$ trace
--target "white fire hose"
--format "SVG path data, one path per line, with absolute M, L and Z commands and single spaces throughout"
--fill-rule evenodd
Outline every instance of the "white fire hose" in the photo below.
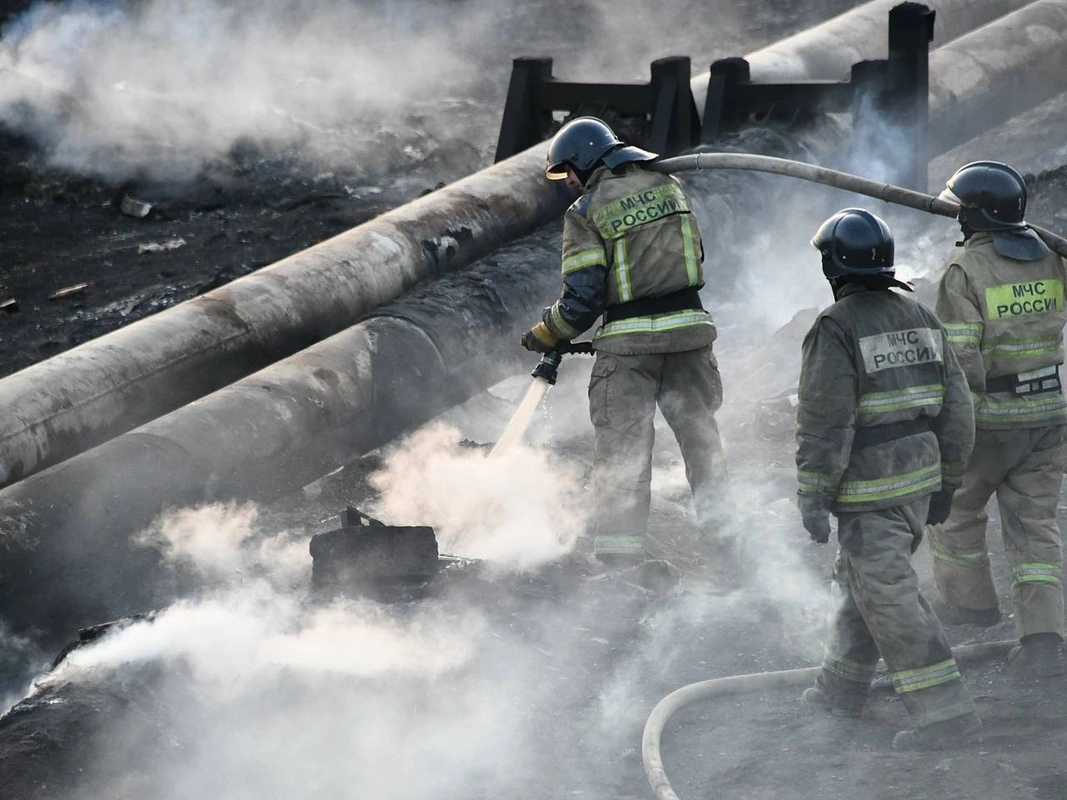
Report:
M 756 692 L 764 692 L 810 685 L 821 668 L 807 668 L 732 676 L 703 681 L 684 686 L 663 698 L 653 709 L 646 722 L 642 737 L 642 757 L 646 775 L 656 800 L 680 800 L 670 784 L 662 762 L 660 743 L 663 730 L 667 722 L 676 711 L 696 701 Z M 1001 656 L 1018 643 L 1014 640 L 1008 640 L 958 646 L 952 650 L 958 663 L 966 663 Z
M 757 171 L 788 176 L 837 188 L 941 216 L 957 218 L 959 205 L 920 192 L 864 178 L 848 173 L 798 161 L 761 155 L 729 153 L 699 153 L 660 160 L 650 165 L 653 170 L 667 173 L 727 169 Z M 1067 258 L 1067 239 L 1052 232 L 1027 223 L 1053 251 Z

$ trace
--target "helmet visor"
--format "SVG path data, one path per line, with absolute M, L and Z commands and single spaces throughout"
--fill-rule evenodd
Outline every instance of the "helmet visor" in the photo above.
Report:
M 951 188 L 947 187 L 937 196 L 937 199 L 949 202 L 962 207 L 963 205 L 962 201 Z
M 568 164 L 564 161 L 555 163 L 551 163 L 547 165 L 545 173 L 547 179 L 552 180 L 565 180 L 568 176 Z

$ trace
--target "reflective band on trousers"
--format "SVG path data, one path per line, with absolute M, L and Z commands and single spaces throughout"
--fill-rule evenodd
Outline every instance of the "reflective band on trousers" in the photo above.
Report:
M 921 690 L 962 678 L 954 658 L 927 667 L 891 673 L 892 682 L 897 693 L 902 693 Z
M 1061 568 L 1059 564 L 1042 562 L 1032 562 L 1013 565 L 1013 584 L 1034 583 L 1046 583 L 1061 586 Z
M 623 554 L 627 555 L 638 554 L 643 554 L 645 541 L 643 536 L 627 535 L 603 535 L 594 537 L 594 554 Z
M 985 567 L 989 562 L 989 554 L 985 547 L 970 549 L 949 549 L 942 546 L 933 533 L 928 537 L 931 551 L 935 558 L 963 567 L 976 569 Z
M 868 685 L 876 672 L 876 663 L 868 665 L 858 663 L 826 648 L 823 655 L 822 668 L 827 671 L 843 679 Z

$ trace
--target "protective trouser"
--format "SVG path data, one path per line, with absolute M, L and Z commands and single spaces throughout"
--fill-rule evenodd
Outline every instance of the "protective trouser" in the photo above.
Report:
M 712 517 L 725 499 L 728 481 L 725 457 L 714 415 L 722 404 L 722 384 L 711 346 L 690 351 L 658 354 L 620 355 L 598 352 L 589 383 L 590 416 L 596 433 L 593 470 L 595 503 L 594 548 L 596 555 L 641 556 L 644 552 L 649 508 L 655 410 L 659 407 L 678 441 L 699 518 Z
M 986 504 L 995 492 L 1001 516 L 1002 536 L 1008 562 L 1012 570 L 1012 595 L 1016 632 L 1019 637 L 1048 632 L 1064 635 L 1064 601 L 1061 583 L 1062 545 L 1056 514 L 1067 447 L 1067 425 L 1037 428 L 977 431 L 976 444 L 961 487 L 955 494 L 949 519 L 941 526 L 930 526 L 929 537 L 935 582 L 943 601 L 955 607 L 984 610 L 998 608 L 998 599 L 992 578 L 986 539 Z
M 855 694 L 866 695 L 880 655 L 888 666 L 895 690 L 919 728 L 975 711 L 940 624 L 919 589 L 917 576 L 911 564 L 911 554 L 921 536 L 929 504 L 928 496 L 902 506 L 873 511 L 840 514 L 838 532 L 840 546 L 835 565 L 835 577 L 844 595 L 835 617 L 822 664 L 823 672 L 834 676 L 818 683 L 836 687 L 839 692 L 850 694 L 839 687 L 852 685 Z

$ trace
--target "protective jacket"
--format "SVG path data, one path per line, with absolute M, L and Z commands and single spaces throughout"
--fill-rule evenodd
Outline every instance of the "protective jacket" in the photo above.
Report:
M 681 352 L 709 346 L 717 336 L 710 314 L 702 308 L 697 291 L 704 284 L 702 240 L 686 194 L 675 177 L 646 170 L 638 163 L 629 163 L 613 170 L 601 166 L 590 176 L 585 193 L 567 210 L 564 219 L 562 270 L 564 288 L 561 297 L 543 314 L 543 320 L 553 334 L 563 340 L 571 340 L 593 325 L 602 314 L 606 317 L 593 338 L 596 350 L 621 355 Z
M 987 429 L 1033 428 L 1067 423 L 1067 409 L 1056 367 L 1064 361 L 1063 331 L 1067 318 L 1064 301 L 1065 269 L 1063 259 L 1051 252 L 1036 261 L 1018 261 L 999 254 L 991 234 L 975 233 L 949 263 L 939 286 L 936 312 L 948 331 L 949 339 L 973 392 L 977 427 Z
M 799 492 L 826 495 L 837 513 L 884 509 L 908 503 L 940 489 L 959 486 L 974 440 L 973 408 L 964 375 L 949 346 L 946 331 L 931 312 L 912 299 L 888 289 L 867 290 L 857 284 L 845 284 L 837 301 L 820 315 L 804 339 L 798 405 L 797 458 Z

